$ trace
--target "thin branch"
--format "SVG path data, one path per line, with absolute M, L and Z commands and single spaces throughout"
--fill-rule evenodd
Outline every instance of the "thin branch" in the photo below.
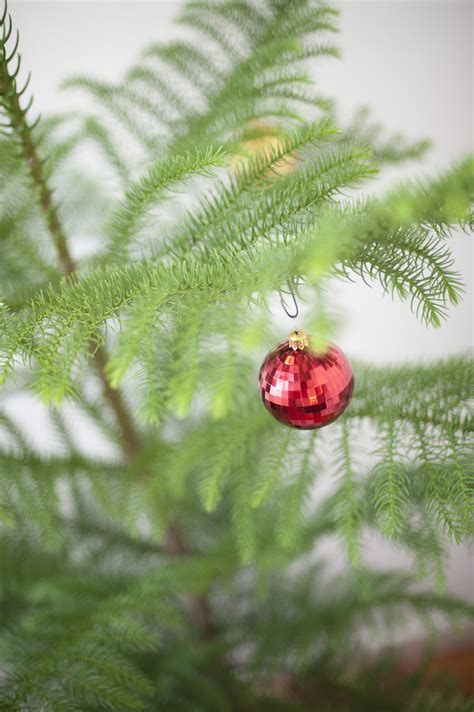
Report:
M 194 624 L 202 633 L 203 639 L 211 639 L 216 634 L 217 630 L 213 622 L 210 606 L 207 597 L 201 594 L 195 594 L 190 599 Z M 164 542 L 164 549 L 169 556 L 179 556 L 188 554 L 190 551 L 183 539 L 180 531 L 174 523 L 169 521 L 166 528 Z
M 45 179 L 43 165 L 38 156 L 30 127 L 25 114 L 21 108 L 19 97 L 16 91 L 16 83 L 9 74 L 7 62 L 2 58 L 0 85 L 7 87 L 7 95 L 9 99 L 7 105 L 7 112 L 11 127 L 15 133 L 21 147 L 23 156 L 29 168 L 38 197 L 41 208 L 45 216 L 49 230 L 54 242 L 61 267 L 66 276 L 72 275 L 75 271 L 75 265 L 68 249 L 65 236 L 51 190 Z
M 2 105 L 9 123 L 9 127 L 19 143 L 23 157 L 29 169 L 42 211 L 57 252 L 60 267 L 67 278 L 73 278 L 76 273 L 76 265 L 69 250 L 67 238 L 61 222 L 58 209 L 44 171 L 43 162 L 39 156 L 33 133 L 34 126 L 29 124 L 27 115 L 31 102 L 23 110 L 20 103 L 20 93 L 17 87 L 16 79 L 19 69 L 19 60 L 14 72 L 9 70 L 9 63 L 16 52 L 16 45 L 8 58 L 6 47 L 5 22 L 7 15 L 5 4 L 5 11 L 0 19 L 0 92 L 2 98 Z M 140 453 L 140 438 L 120 392 L 112 388 L 106 374 L 107 354 L 103 347 L 95 348 L 91 345 L 95 366 L 106 398 L 113 410 L 122 433 L 123 450 L 126 456 L 132 460 Z M 211 637 L 215 631 L 208 601 L 204 595 L 195 595 L 190 598 L 194 623 L 205 639 Z M 165 534 L 164 549 L 169 556 L 182 555 L 189 552 L 175 523 L 169 520 Z
M 123 436 L 124 449 L 129 457 L 134 457 L 140 452 L 140 441 L 132 420 L 128 412 L 120 390 L 112 388 L 106 374 L 107 355 L 103 347 L 99 347 L 94 354 L 94 359 L 97 373 L 102 384 L 104 393 L 114 412 Z
M 24 159 L 29 169 L 38 200 L 56 249 L 60 266 L 66 277 L 71 278 L 76 274 L 76 266 L 69 250 L 67 238 L 60 219 L 58 209 L 44 171 L 44 163 L 39 156 L 32 128 L 27 117 L 27 109 L 22 109 L 16 79 L 17 70 L 13 73 L 9 68 L 4 34 L 0 44 L 0 93 L 4 98 L 3 106 L 11 129 L 19 144 Z M 126 408 L 121 394 L 110 386 L 105 369 L 107 358 L 103 348 L 99 348 L 94 351 L 94 359 L 97 372 L 103 386 L 104 393 L 114 412 L 123 436 L 124 449 L 129 457 L 134 457 L 138 452 L 140 447 L 139 438 L 131 418 Z

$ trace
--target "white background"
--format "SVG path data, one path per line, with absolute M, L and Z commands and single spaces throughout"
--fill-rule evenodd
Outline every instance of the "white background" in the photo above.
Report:
M 337 3 L 343 12 L 340 21 L 342 32 L 336 39 L 343 51 L 343 60 L 315 61 L 313 73 L 323 94 L 337 98 L 342 114 L 346 116 L 362 104 L 369 104 L 377 118 L 393 131 L 403 131 L 411 140 L 429 136 L 435 144 L 423 165 L 411 163 L 387 172 L 382 184 L 384 188 L 403 176 L 416 177 L 446 167 L 469 151 L 472 140 L 472 4 L 454 0 L 432 1 L 356 0 Z M 36 109 L 46 113 L 81 105 L 77 92 L 58 92 L 57 87 L 60 80 L 71 74 L 92 74 L 107 80 L 116 80 L 147 44 L 153 41 L 166 41 L 180 33 L 172 22 L 181 5 L 180 0 L 147 2 L 53 2 L 12 0 L 10 7 L 21 36 L 21 48 L 24 64 L 32 69 Z M 466 293 L 462 304 L 450 312 L 448 321 L 440 330 L 428 329 L 418 322 L 407 305 L 384 296 L 379 288 L 356 284 L 338 285 L 335 298 L 344 310 L 346 321 L 338 337 L 339 344 L 352 356 L 377 363 L 427 360 L 465 351 L 472 347 L 472 242 L 464 234 L 454 240 L 456 265 L 466 284 Z M 453 548 L 449 572 L 449 589 L 474 599 L 474 577 L 472 563 L 465 548 Z M 401 560 L 397 553 L 379 542 L 371 542 L 368 557 L 374 563 L 395 563 Z

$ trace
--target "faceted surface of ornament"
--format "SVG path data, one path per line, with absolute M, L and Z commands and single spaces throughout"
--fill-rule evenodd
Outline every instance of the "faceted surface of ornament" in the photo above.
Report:
M 322 427 L 332 422 L 341 415 L 351 400 L 354 386 L 354 378 L 350 363 L 339 348 L 331 343 L 323 355 L 313 353 L 308 346 L 297 348 L 287 339 L 268 353 L 260 369 L 259 378 L 260 395 L 266 408 L 276 419 L 289 426 L 301 429 L 313 429 Z

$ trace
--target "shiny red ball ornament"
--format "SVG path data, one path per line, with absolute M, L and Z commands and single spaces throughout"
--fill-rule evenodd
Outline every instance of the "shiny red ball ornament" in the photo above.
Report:
M 354 386 L 354 377 L 350 363 L 340 349 L 331 343 L 324 354 L 318 354 L 310 350 L 308 336 L 301 329 L 291 333 L 288 338 L 268 353 L 262 364 L 259 375 L 259 386 L 261 397 L 266 408 L 276 419 L 288 426 L 300 429 L 313 429 L 322 427 L 336 420 L 345 410 L 351 399 Z

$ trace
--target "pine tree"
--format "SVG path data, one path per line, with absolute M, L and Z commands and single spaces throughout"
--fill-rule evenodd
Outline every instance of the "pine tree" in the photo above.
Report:
M 330 40 L 337 28 L 337 13 L 331 5 L 310 0 L 188 0 L 179 19 L 189 38 L 147 48 L 116 85 L 80 75 L 63 85 L 94 97 L 95 112 L 33 119 L 31 88 L 18 82 L 21 59 L 12 20 L 6 6 L 0 19 L 0 179 L 1 299 L 0 370 L 4 396 L 33 392 L 48 406 L 47 421 L 57 446 L 49 455 L 37 449 L 4 404 L 0 411 L 0 610 L 1 710 L 148 710 L 222 712 L 253 710 L 469 710 L 472 704 L 438 688 L 422 689 L 420 671 L 387 696 L 390 662 L 383 657 L 374 663 L 361 653 L 360 631 L 370 625 L 371 636 L 386 635 L 417 616 L 427 624 L 442 617 L 461 620 L 472 613 L 468 605 L 442 592 L 446 544 L 465 540 L 472 532 L 471 361 L 463 356 L 425 365 L 382 368 L 356 363 L 357 386 L 352 404 L 341 419 L 324 431 L 298 432 L 281 427 L 262 408 L 255 384 L 259 358 L 277 339 L 268 316 L 269 302 L 290 284 L 307 306 L 309 331 L 321 341 L 333 333 L 334 320 L 325 287 L 330 280 L 362 278 L 407 303 L 428 326 L 440 327 L 450 304 L 457 304 L 463 289 L 448 244 L 453 231 L 469 227 L 473 181 L 472 159 L 466 158 L 436 177 L 398 187 L 381 198 L 358 198 L 356 191 L 391 163 L 422 157 L 428 144 L 383 136 L 364 111 L 348 127 L 340 123 L 333 102 L 319 94 L 307 74 L 308 61 L 339 54 Z M 414 556 L 415 574 L 374 572 L 364 562 L 362 536 L 374 530 Z M 329 536 L 343 542 L 348 568 L 337 576 L 317 545 Z M 103 456 L 93 456 L 78 442 L 76 421 L 86 422 L 103 445 Z M 333 488 L 321 498 L 311 495 L 328 462 Z M 97 172 L 75 169 L 84 146 L 96 156 Z M 88 251 L 80 246 L 81 218 L 96 239 Z M 435 573 L 436 592 L 416 587 L 417 579 Z

